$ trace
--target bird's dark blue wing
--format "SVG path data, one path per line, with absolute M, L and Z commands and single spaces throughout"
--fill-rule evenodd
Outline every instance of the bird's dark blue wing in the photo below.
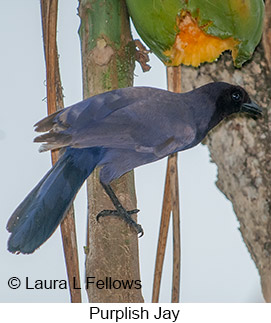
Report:
M 70 146 L 76 148 L 83 148 L 99 146 L 107 148 L 126 149 L 133 149 L 139 152 L 149 151 L 159 156 L 163 156 L 170 153 L 177 148 L 181 149 L 191 143 L 196 134 L 192 129 L 192 115 L 184 99 L 180 106 L 180 97 L 166 91 L 149 88 L 128 88 L 99 95 L 68 108 L 61 112 L 52 119 L 47 118 L 51 124 L 51 128 L 49 132 L 36 138 L 35 142 L 46 142 L 42 147 L 42 151 L 66 146 Z M 45 128 L 44 125 L 47 121 L 45 119 L 37 124 L 37 129 Z M 168 141 L 171 137 L 173 140 Z

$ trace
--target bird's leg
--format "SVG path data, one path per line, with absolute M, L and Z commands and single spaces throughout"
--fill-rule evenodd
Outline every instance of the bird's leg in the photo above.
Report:
M 99 213 L 96 218 L 98 222 L 100 217 L 109 216 L 118 216 L 121 218 L 128 224 L 136 230 L 140 237 L 144 234 L 142 227 L 138 224 L 132 219 L 131 215 L 139 212 L 139 210 L 135 209 L 127 212 L 120 202 L 114 192 L 112 188 L 109 184 L 105 184 L 101 182 L 101 184 L 114 205 L 116 209 L 117 210 L 104 210 Z

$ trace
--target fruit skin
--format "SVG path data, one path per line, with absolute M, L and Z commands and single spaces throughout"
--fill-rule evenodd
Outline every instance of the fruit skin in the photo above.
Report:
M 239 42 L 231 37 L 223 39 L 216 36 L 210 35 L 204 32 L 202 25 L 200 29 L 198 22 L 198 18 L 193 18 L 188 11 L 183 11 L 177 21 L 177 25 L 181 31 L 176 36 L 174 44 L 170 50 L 163 51 L 165 55 L 170 58 L 170 65 L 177 66 L 181 64 L 187 65 L 191 65 L 195 67 L 199 66 L 202 62 L 211 62 L 220 56 L 220 54 L 226 50 L 231 50 L 233 59 L 236 58 L 238 51 L 237 49 Z
M 167 0 L 126 0 L 129 12 L 139 34 L 144 41 L 157 56 L 167 65 L 174 65 L 172 58 L 166 55 L 173 46 L 177 35 L 180 30 L 177 25 L 178 18 L 182 12 L 187 11 L 191 13 L 192 17 L 197 19 L 198 24 L 203 31 L 209 35 L 215 36 L 224 39 L 231 37 L 237 41 L 236 50 L 236 54 L 234 58 L 234 63 L 236 67 L 241 67 L 243 63 L 251 57 L 255 48 L 259 42 L 262 34 L 264 13 L 264 0 Z

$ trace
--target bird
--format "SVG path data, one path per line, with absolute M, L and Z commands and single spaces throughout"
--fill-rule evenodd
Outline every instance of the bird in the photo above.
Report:
M 140 236 L 144 233 L 142 227 L 132 219 L 131 215 L 140 210 L 127 210 L 121 205 L 110 184 L 114 180 L 136 167 L 156 161 L 176 152 L 186 150 L 195 146 L 203 140 L 209 131 L 219 124 L 224 118 L 235 113 L 244 112 L 256 117 L 260 115 L 263 110 L 251 99 L 243 87 L 222 82 L 214 82 L 202 86 L 186 93 L 175 93 L 160 89 L 148 87 L 135 87 L 121 88 L 93 96 L 73 105 L 51 114 L 35 124 L 35 131 L 42 133 L 33 140 L 41 144 L 39 152 L 61 149 L 62 155 L 56 163 L 45 175 L 14 211 L 7 223 L 7 229 L 11 234 L 8 240 L 8 250 L 12 253 L 31 254 L 38 248 L 51 236 L 63 219 L 69 207 L 83 183 L 96 167 L 100 166 L 100 182 L 117 210 L 104 210 L 97 215 L 97 221 L 100 217 L 109 216 L 118 216 L 134 229 Z

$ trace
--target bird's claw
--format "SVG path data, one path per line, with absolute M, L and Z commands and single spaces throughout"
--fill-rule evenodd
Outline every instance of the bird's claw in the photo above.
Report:
M 138 209 L 134 209 L 129 211 L 123 210 L 125 211 L 120 213 L 120 212 L 116 210 L 104 210 L 99 213 L 96 217 L 97 222 L 99 222 L 99 220 L 101 217 L 110 216 L 117 216 L 121 218 L 128 224 L 135 229 L 140 238 L 141 237 L 144 235 L 144 232 L 141 225 L 136 223 L 132 218 L 131 215 L 134 214 L 138 213 L 139 211 Z
M 141 225 L 139 224 L 138 223 L 136 227 L 134 227 L 137 232 L 139 238 L 140 238 L 144 235 L 144 231 Z
M 118 214 L 119 213 L 115 210 L 104 210 L 100 212 L 96 217 L 97 222 L 99 222 L 100 217 L 111 216 L 117 216 Z
M 120 216 L 119 212 L 116 210 L 105 210 L 101 211 L 96 217 L 96 219 L 99 223 L 99 219 L 100 217 L 111 216 Z M 130 215 L 135 214 L 139 212 L 141 210 L 137 209 L 132 209 L 134 210 L 126 211 L 129 216 L 132 216 Z

